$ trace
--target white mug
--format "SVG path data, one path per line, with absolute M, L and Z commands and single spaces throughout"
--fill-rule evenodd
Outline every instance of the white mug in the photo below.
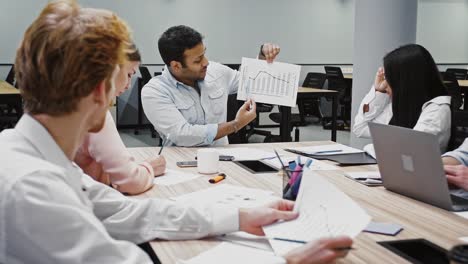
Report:
M 218 172 L 219 168 L 219 153 L 217 150 L 209 148 L 202 148 L 204 149 L 199 149 L 197 152 L 197 162 L 198 172 L 204 174 L 213 174 Z

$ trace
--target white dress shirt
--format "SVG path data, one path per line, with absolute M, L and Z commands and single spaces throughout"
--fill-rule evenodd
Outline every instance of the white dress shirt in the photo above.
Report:
M 420 131 L 436 135 L 438 139 L 441 153 L 445 152 L 449 143 L 451 127 L 451 112 L 450 108 L 451 98 L 450 96 L 439 96 L 427 102 L 422 106 L 422 110 L 419 118 L 414 128 L 414 130 Z M 372 122 L 384 124 L 388 124 L 393 116 L 391 99 L 387 94 L 376 91 L 373 85 L 362 101 L 358 109 L 353 128 L 353 132 L 357 137 L 370 138 L 368 123 Z M 375 157 L 375 152 L 372 143 L 364 147 L 367 152 Z M 364 113 L 363 108 L 365 104 L 369 104 L 369 111 Z
M 164 136 L 170 135 L 171 145 L 184 146 L 228 145 L 228 136 L 214 140 L 218 130 L 218 124 L 226 122 L 227 114 L 227 105 L 228 95 L 237 92 L 239 83 L 239 72 L 219 63 L 213 62 L 209 62 L 205 79 L 197 82 L 201 95 L 192 87 L 186 85 L 176 80 L 170 72 L 167 66 L 163 70 L 162 75 L 154 77 L 143 87 L 141 96 L 142 104 L 145 114 L 158 132 Z
M 42 125 L 29 115 L 23 115 L 15 129 L 6 130 L 0 133 L 0 182 L 0 259 L 1 263 L 151 263 L 149 257 L 136 245 L 156 238 L 165 239 L 192 239 L 235 231 L 239 230 L 239 218 L 238 209 L 226 207 L 186 207 L 174 202 L 158 199 L 135 199 L 127 198 L 117 191 L 93 180 L 67 158 L 48 132 Z

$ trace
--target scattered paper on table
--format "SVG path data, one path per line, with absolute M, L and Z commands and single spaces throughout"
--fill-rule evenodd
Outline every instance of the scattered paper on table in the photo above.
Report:
M 191 180 L 192 180 L 201 176 L 202 175 L 196 174 L 183 172 L 177 170 L 167 169 L 164 175 L 160 176 L 154 178 L 153 183 L 159 185 L 167 186 L 176 184 Z
M 189 204 L 203 204 L 207 205 L 211 204 L 224 205 L 240 208 L 248 208 L 260 206 L 267 204 L 280 198 L 275 196 L 274 197 L 273 192 L 264 190 L 230 185 L 228 184 L 221 184 L 216 186 L 201 190 L 171 198 L 172 199 L 178 201 L 182 201 Z
M 296 104 L 297 93 L 299 85 L 299 79 L 301 67 L 298 65 L 278 62 L 268 63 L 264 60 L 253 59 L 249 58 L 242 58 L 242 62 L 240 70 L 240 80 L 237 99 L 240 100 L 247 100 L 248 98 L 252 98 L 257 102 L 294 107 Z
M 224 242 L 219 245 L 207 251 L 206 251 L 195 257 L 186 261 L 179 260 L 178 263 L 185 264 L 201 264 L 212 263 L 235 264 L 241 263 L 244 264 L 256 264 L 260 263 L 277 264 L 283 264 L 286 262 L 283 258 L 276 256 L 271 252 L 266 251 L 249 247 L 238 245 L 226 242 Z
M 299 192 L 294 209 L 300 213 L 298 218 L 291 221 L 279 222 L 269 226 L 264 227 L 264 231 L 267 237 L 273 238 L 274 237 L 305 241 L 310 241 L 325 237 L 330 237 L 342 235 L 353 237 L 357 236 L 369 223 L 371 218 L 364 210 L 349 197 L 328 181 L 313 171 L 309 170 L 304 172 Z M 302 244 L 275 240 L 269 242 L 277 255 L 283 255 Z

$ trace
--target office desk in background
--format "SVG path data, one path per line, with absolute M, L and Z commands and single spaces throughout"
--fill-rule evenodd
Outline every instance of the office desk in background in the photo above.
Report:
M 369 165 L 365 166 L 339 167 L 337 171 L 317 171 L 353 199 L 373 217 L 373 221 L 395 223 L 400 225 L 405 229 L 395 237 L 366 233 L 361 233 L 354 241 L 354 248 L 341 263 L 409 263 L 376 243 L 378 241 L 420 238 L 425 238 L 446 249 L 450 249 L 453 245 L 461 243 L 457 237 L 468 236 L 468 220 L 447 211 L 411 199 L 386 190 L 382 187 L 367 187 L 344 176 L 342 172 L 363 171 L 372 171 L 377 170 L 377 165 Z M 217 245 L 222 242 L 212 238 L 211 239 L 180 241 L 154 241 L 150 243 L 163 264 L 174 263 L 179 259 L 187 260 Z M 219 184 L 229 184 L 273 191 L 278 197 L 281 193 L 282 179 L 277 173 L 268 174 L 252 174 L 231 162 L 220 162 L 220 171 L 227 173 L 227 178 Z M 207 188 L 214 186 L 208 182 L 209 176 L 203 176 L 194 180 L 176 185 L 170 186 L 156 186 L 138 197 L 153 197 L 168 198 Z M 193 160 L 197 150 L 196 148 L 167 147 L 164 152 L 168 168 L 196 173 L 196 168 L 179 169 L 175 164 L 176 161 L 187 160 Z M 276 149 L 281 153 L 287 153 L 280 149 L 293 147 L 326 144 L 331 142 L 295 142 L 293 143 L 281 143 L 229 145 L 231 147 L 249 147 L 269 151 Z M 159 148 L 129 148 L 130 153 L 140 160 L 156 155 Z

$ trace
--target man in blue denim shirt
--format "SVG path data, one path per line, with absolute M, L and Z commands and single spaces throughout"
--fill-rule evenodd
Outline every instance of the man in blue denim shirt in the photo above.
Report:
M 228 94 L 237 93 L 240 73 L 216 62 L 209 62 L 205 56 L 205 47 L 203 43 L 201 34 L 188 26 L 174 26 L 163 33 L 158 42 L 158 46 L 161 57 L 166 65 L 161 76 L 154 77 L 145 85 L 142 91 L 142 103 L 145 114 L 159 133 L 166 137 L 170 134 L 170 144 L 180 146 L 194 146 L 223 145 L 228 144 L 227 134 L 235 133 L 256 118 L 256 106 L 254 100 L 247 100 L 239 110 L 234 120 L 226 122 Z M 261 46 L 259 58 L 272 62 L 281 49 L 276 45 L 266 43 Z

